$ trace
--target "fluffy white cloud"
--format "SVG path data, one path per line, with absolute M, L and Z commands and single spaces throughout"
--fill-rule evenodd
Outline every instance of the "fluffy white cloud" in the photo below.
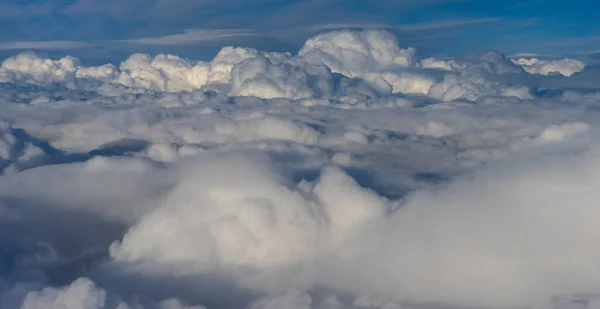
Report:
M 104 308 L 106 299 L 106 292 L 102 289 L 98 288 L 93 282 L 86 278 L 80 278 L 72 283 L 67 287 L 63 289 L 46 288 L 38 292 L 31 292 L 25 298 L 21 307 L 23 309 L 99 309 Z
M 324 285 L 344 292 L 378 294 L 397 301 L 438 302 L 467 306 L 543 306 L 551 295 L 595 291 L 600 274 L 589 268 L 600 255 L 599 251 L 589 246 L 595 227 L 594 187 L 598 180 L 597 161 L 593 152 L 565 163 L 547 162 L 523 170 L 520 166 L 488 170 L 474 175 L 475 179 L 460 180 L 443 189 L 415 192 L 400 209 L 374 193 L 360 187 L 354 180 L 338 169 L 326 168 L 314 184 L 302 182 L 297 188 L 286 186 L 286 181 L 259 162 L 238 158 L 207 158 L 186 173 L 161 207 L 143 219 L 126 234 L 122 242 L 111 247 L 111 255 L 119 261 L 168 262 L 186 266 L 184 272 L 209 272 L 216 267 L 225 271 L 236 271 L 242 282 L 250 287 L 272 289 L 286 281 L 293 287 Z M 302 306 L 310 306 L 310 300 L 292 302 Z M 387 209 L 398 209 L 392 215 L 384 216 Z M 273 300 L 258 302 L 267 308 Z M 245 266 L 260 272 L 243 272 Z M 290 301 L 286 297 L 276 303 Z
M 415 50 L 411 48 L 405 49 L 399 49 L 397 40 L 391 33 L 378 30 L 368 30 L 363 32 L 337 31 L 322 34 L 308 40 L 299 52 L 299 55 L 304 57 L 310 61 L 317 63 L 322 63 L 330 67 L 333 72 L 340 73 L 350 77 L 359 76 L 366 73 L 377 72 L 393 69 L 413 67 L 415 60 Z
M 588 130 L 589 126 L 584 123 L 579 122 L 577 123 L 569 123 L 561 125 L 553 125 L 544 130 L 539 136 L 538 141 L 541 143 L 558 142 L 563 141 L 571 136 L 575 135 Z
M 269 99 L 276 98 L 288 98 L 292 99 L 307 98 L 318 96 L 328 95 L 332 92 L 333 84 L 331 73 L 324 65 L 316 66 L 305 63 L 297 62 L 275 63 L 267 58 L 255 58 L 246 60 L 235 67 L 232 72 L 232 87 L 231 94 L 241 96 L 251 96 Z
M 580 72 L 584 69 L 585 65 L 584 63 L 578 60 L 571 59 L 551 60 L 542 60 L 535 58 L 521 58 L 512 60 L 514 63 L 523 67 L 523 69 L 532 74 L 548 75 L 552 73 L 557 73 L 566 76 L 570 76 L 576 73 Z
M 514 63 L 497 51 L 453 59 L 419 58 L 411 48 L 403 49 L 389 32 L 373 30 L 325 33 L 309 40 L 298 54 L 265 52 L 243 47 L 224 47 L 212 61 L 200 62 L 169 55 L 134 54 L 119 65 L 86 66 L 70 56 L 56 61 L 25 53 L 6 59 L 0 69 L 0 308 L 120 309 L 248 308 L 255 309 L 429 308 L 432 302 L 444 307 L 517 308 L 596 308 L 600 277 L 595 262 L 600 256 L 593 236 L 597 234 L 598 130 L 600 91 L 594 66 L 574 75 L 534 76 L 526 71 L 540 62 Z
M 54 60 L 41 58 L 32 53 L 22 53 L 18 55 L 4 60 L 0 69 L 2 71 L 13 76 L 17 80 L 25 80 L 29 82 L 42 84 L 59 83 L 68 81 L 75 76 L 79 63 L 76 58 L 68 56 L 59 60 Z
M 443 101 L 462 100 L 477 101 L 488 96 L 515 97 L 529 100 L 528 84 L 513 85 L 495 76 L 506 74 L 523 74 L 521 67 L 530 73 L 547 75 L 553 71 L 568 76 L 583 69 L 584 64 L 575 60 L 546 61 L 521 58 L 512 62 L 499 52 L 485 52 L 477 57 L 464 60 L 446 60 L 431 58 L 418 60 L 414 48 L 401 49 L 395 37 L 389 32 L 378 30 L 356 31 L 336 31 L 319 35 L 308 40 L 296 56 L 286 53 L 269 53 L 247 48 L 224 47 L 211 62 L 199 62 L 187 60 L 173 55 L 161 55 L 133 54 L 117 68 L 110 64 L 97 67 L 81 66 L 76 58 L 68 57 L 58 60 L 44 59 L 28 52 L 6 59 L 0 69 L 0 79 L 4 82 L 23 82 L 38 85 L 62 84 L 71 89 L 93 90 L 101 95 L 115 98 L 129 93 L 162 92 L 178 93 L 210 90 L 235 96 L 247 96 L 268 99 L 280 98 L 295 99 L 326 97 L 335 97 L 341 93 L 367 92 L 371 98 L 382 97 L 394 93 L 424 95 Z M 177 106 L 183 104 L 178 100 L 168 106 Z M 442 79 L 439 73 L 434 71 L 446 72 L 446 77 Z M 346 82 L 351 79 L 359 79 L 365 82 Z M 331 72 L 340 73 L 343 77 L 332 76 Z
M 259 163 L 240 158 L 208 158 L 206 163 L 197 164 L 192 171 L 188 171 L 167 200 L 164 207 L 158 209 L 129 231 L 120 244 L 115 244 L 111 249 L 111 255 L 118 260 L 129 261 L 143 260 L 177 262 L 193 262 L 200 269 L 208 270 L 218 265 L 222 267 L 256 267 L 266 271 L 310 260 L 318 253 L 319 247 L 330 245 L 325 241 L 341 241 L 352 237 L 355 231 L 374 218 L 381 217 L 386 210 L 386 200 L 360 188 L 354 180 L 339 170 L 332 168 L 326 169 L 312 189 L 308 193 L 299 188 L 293 189 L 287 188 L 280 177 Z

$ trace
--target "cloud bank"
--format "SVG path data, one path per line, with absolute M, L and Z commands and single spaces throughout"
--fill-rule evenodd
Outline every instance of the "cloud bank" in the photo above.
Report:
M 595 266 L 600 254 L 593 241 L 599 232 L 596 182 L 600 182 L 597 130 L 600 89 L 596 67 L 574 60 L 511 59 L 493 50 L 457 58 L 422 58 L 414 48 L 402 47 L 391 33 L 379 30 L 326 32 L 308 40 L 297 54 L 269 52 L 240 47 L 224 47 L 211 62 L 199 62 L 172 55 L 134 54 L 120 64 L 87 66 L 76 58 L 46 59 L 32 53 L 22 53 L 3 60 L 0 73 L 0 308 L 65 309 L 143 308 L 170 309 L 252 308 L 256 309 L 425 308 L 599 308 L 600 273 Z
M 420 94 L 436 99 L 447 101 L 458 99 L 476 100 L 488 95 L 514 96 L 520 99 L 528 98 L 528 85 L 511 86 L 488 77 L 489 74 L 524 73 L 501 54 L 482 54 L 480 58 L 467 62 L 451 61 L 429 58 L 419 60 L 413 48 L 399 49 L 397 40 L 388 32 L 376 30 L 359 32 L 337 31 L 320 35 L 308 40 L 296 56 L 286 53 L 268 53 L 247 48 L 226 47 L 210 62 L 194 62 L 171 55 L 158 55 L 134 54 L 117 68 L 111 64 L 98 67 L 81 66 L 76 58 L 68 57 L 58 60 L 42 59 L 31 53 L 20 54 L 5 60 L 0 69 L 1 80 L 38 85 L 65 84 L 72 88 L 91 88 L 90 84 L 97 85 L 94 90 L 105 95 L 118 95 L 124 91 L 131 92 L 149 91 L 178 93 L 217 88 L 232 96 L 244 96 L 265 99 L 279 98 L 296 99 L 323 97 L 343 97 L 347 94 L 366 91 L 368 95 L 381 97 L 393 94 Z M 552 69 L 548 68 L 534 72 L 546 74 Z M 572 75 L 572 71 L 564 71 L 566 75 Z

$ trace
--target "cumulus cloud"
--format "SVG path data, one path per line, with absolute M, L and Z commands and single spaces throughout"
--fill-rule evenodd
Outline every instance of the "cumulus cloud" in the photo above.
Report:
M 372 72 L 379 72 L 386 69 L 401 68 L 406 68 L 414 65 L 415 50 L 411 48 L 405 49 L 399 49 L 397 40 L 391 33 L 377 30 L 368 30 L 361 32 L 334 31 L 317 36 L 308 40 L 299 52 L 299 55 L 304 57 L 310 61 L 326 64 L 333 72 L 340 73 L 352 77 L 362 74 Z
M 28 52 L 5 59 L 0 68 L 0 308 L 121 309 L 198 309 L 207 308 L 296 309 L 476 307 L 482 308 L 596 308 L 600 277 L 594 265 L 600 254 L 593 244 L 598 225 L 595 188 L 599 179 L 597 126 L 600 98 L 595 67 L 574 66 L 580 73 L 563 69 L 577 63 L 511 60 L 496 50 L 454 58 L 420 58 L 416 50 L 403 46 L 389 31 L 374 30 L 326 32 L 309 40 L 297 54 L 268 52 L 242 47 L 224 47 L 211 61 L 201 62 L 170 55 L 133 54 L 121 63 L 89 66 L 72 57 L 47 59 Z M 547 66 L 547 76 L 532 69 Z
M 299 63 L 285 63 L 279 64 L 267 59 L 254 58 L 246 60 L 235 67 L 232 73 L 232 95 L 261 97 L 266 99 L 279 98 L 288 98 L 295 99 L 327 95 L 332 92 L 332 77 L 330 72 L 326 66 L 313 66 L 309 64 Z
M 326 239 L 330 238 L 336 242 L 353 237 L 354 232 L 373 218 L 380 216 L 385 212 L 386 201 L 367 191 L 360 189 L 355 181 L 341 171 L 332 168 L 325 170 L 310 192 L 286 188 L 284 180 L 258 163 L 239 158 L 217 159 L 208 158 L 206 163 L 195 166 L 198 170 L 191 172 L 177 187 L 163 209 L 159 209 L 125 235 L 123 242 L 112 247 L 111 254 L 118 260 L 130 261 L 141 260 L 180 262 L 193 262 L 202 269 L 210 269 L 218 265 L 225 268 L 249 266 L 266 270 L 289 266 L 313 258 Z M 232 173 L 222 173 L 223 166 L 228 166 Z M 196 246 L 182 246 L 180 242 L 200 244 Z M 178 220 L 183 217 L 187 218 L 186 223 Z M 164 229 L 171 230 L 167 235 L 163 233 Z M 219 179 L 214 177 L 215 173 L 220 173 Z M 202 241 L 198 235 L 206 235 Z M 149 243 L 142 239 L 153 239 Z
M 39 292 L 32 292 L 27 295 L 23 302 L 21 308 L 25 309 L 97 309 L 104 308 L 105 304 L 106 294 L 104 290 L 97 288 L 93 282 L 86 278 L 82 278 L 75 281 L 63 290 L 51 288 L 46 288 Z
M 146 54 L 133 54 L 118 67 L 111 64 L 95 67 L 85 67 L 73 56 L 57 60 L 45 59 L 30 53 L 25 53 L 6 59 L 0 69 L 0 81 L 41 85 L 62 84 L 71 89 L 81 89 L 95 91 L 101 95 L 115 97 L 125 93 L 158 92 L 182 93 L 200 90 L 224 92 L 232 96 L 243 96 L 271 99 L 277 98 L 298 99 L 339 96 L 339 93 L 366 93 L 372 99 L 391 94 L 425 95 L 442 101 L 463 100 L 476 101 L 488 96 L 513 97 L 529 100 L 528 84 L 513 85 L 495 77 L 505 74 L 525 74 L 523 69 L 532 74 L 547 74 L 555 72 L 568 76 L 583 69 L 584 64 L 576 60 L 544 61 L 522 58 L 512 62 L 499 52 L 485 52 L 476 57 L 462 60 L 427 58 L 419 60 L 414 48 L 400 48 L 397 39 L 388 31 L 372 29 L 361 31 L 340 30 L 322 34 L 308 40 L 296 55 L 285 53 L 270 53 L 247 48 L 224 47 L 211 62 L 192 61 L 173 55 L 160 54 L 153 57 Z M 198 32 L 190 32 L 180 36 L 162 38 L 145 43 L 174 43 L 184 40 L 198 39 Z M 229 35 L 229 31 L 217 32 L 206 35 L 220 36 Z
M 585 65 L 584 63 L 578 60 L 571 59 L 551 60 L 541 60 L 537 58 L 520 58 L 518 59 L 514 59 L 513 62 L 523 67 L 523 69 L 532 74 L 548 75 L 552 73 L 557 73 L 566 76 L 570 76 L 576 73 L 580 72 L 584 69 Z
M 39 57 L 33 53 L 22 53 L 18 55 L 7 59 L 2 64 L 2 70 L 8 74 L 13 76 L 16 80 L 20 80 L 24 79 L 34 83 L 44 84 L 65 82 L 73 78 L 76 73 L 79 63 L 77 59 L 73 57 L 66 57 L 59 60 L 44 59 Z
M 518 165 L 507 168 L 502 166 L 476 174 L 473 179 L 459 180 L 444 189 L 417 191 L 400 207 L 357 184 L 350 176 L 335 168 L 324 168 L 317 180 L 294 185 L 265 162 L 237 156 L 204 157 L 199 161 L 186 163 L 177 184 L 164 201 L 163 205 L 150 212 L 125 234 L 124 239 L 111 247 L 111 255 L 118 261 L 138 261 L 166 263 L 183 266 L 185 272 L 233 271 L 243 285 L 263 291 L 280 291 L 281 286 L 306 288 L 323 284 L 339 291 L 380 296 L 396 302 L 439 302 L 468 306 L 541 306 L 553 295 L 593 292 L 597 287 L 597 274 L 588 268 L 599 253 L 589 243 L 595 224 L 593 199 L 594 185 L 597 177 L 595 151 L 582 157 L 558 163 L 553 160 L 534 165 L 524 170 Z M 310 298 L 303 297 L 299 304 L 310 305 Z M 569 203 L 578 196 L 587 196 L 574 204 Z M 271 300 L 257 302 L 266 307 Z M 259 272 L 245 272 L 246 266 Z

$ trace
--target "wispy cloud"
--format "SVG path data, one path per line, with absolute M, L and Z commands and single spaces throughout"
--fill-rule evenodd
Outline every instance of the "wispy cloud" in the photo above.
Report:
M 600 35 L 592 35 L 594 36 L 576 37 L 567 39 L 557 40 L 551 43 L 557 46 L 569 45 L 568 46 L 576 45 L 579 46 L 599 46 L 600 48 Z
M 495 23 L 502 21 L 502 19 L 498 18 L 480 18 L 476 19 L 463 19 L 441 20 L 422 23 L 408 24 L 398 25 L 393 28 L 402 31 L 417 31 L 436 30 L 449 28 L 466 27 Z
M 461 19 L 441 20 L 419 23 L 394 25 L 383 23 L 339 23 L 321 24 L 307 27 L 306 30 L 313 31 L 322 31 L 340 29 L 358 28 L 359 29 L 385 29 L 403 31 L 407 32 L 416 31 L 439 30 L 464 27 L 470 27 L 501 22 L 502 18 L 480 18 L 476 19 Z
M 0 42 L 0 50 L 22 50 L 26 49 L 37 50 L 65 50 L 83 48 L 88 48 L 94 46 L 94 44 L 89 42 L 67 41 L 29 41 L 27 42 Z
M 531 39 L 531 42 L 527 43 L 522 47 L 535 52 L 545 53 L 555 55 L 563 56 L 568 55 L 569 57 L 586 56 L 591 53 L 597 52 L 600 48 L 600 36 L 596 35 L 585 36 L 569 38 L 557 40 L 539 40 Z
M 120 42 L 151 45 L 188 45 L 206 42 L 211 42 L 223 40 L 229 38 L 235 38 L 251 36 L 259 36 L 262 34 L 252 30 L 242 29 L 214 29 L 210 30 L 185 30 L 184 33 L 174 34 L 151 38 L 143 38 L 118 41 Z
M 519 53 L 516 53 L 512 55 L 508 55 L 508 57 L 513 58 L 517 58 L 524 57 L 528 58 L 529 57 L 548 57 L 549 55 L 537 53 L 532 53 L 523 52 Z
M 220 48 L 223 43 L 279 51 L 293 51 L 300 47 L 306 39 L 319 32 L 341 29 L 388 29 L 401 38 L 403 44 L 413 46 L 428 53 L 455 53 L 480 49 L 501 49 L 512 53 L 520 51 L 546 52 L 537 45 L 575 36 L 595 35 L 594 29 L 583 27 L 594 22 L 593 10 L 582 11 L 575 18 L 546 14 L 552 10 L 559 12 L 568 6 L 557 0 L 366 0 L 244 0 L 244 6 L 252 9 L 240 9 L 240 0 L 104 0 L 0 1 L 0 32 L 2 40 L 16 43 L 0 43 L 0 50 L 33 49 L 65 49 L 70 46 L 81 49 L 81 44 L 59 44 L 46 42 L 80 41 L 93 42 L 109 49 L 131 50 L 153 53 L 184 53 L 187 46 L 199 45 Z M 594 43 L 576 42 L 578 49 L 587 51 L 598 48 L 588 46 Z M 542 13 L 534 9 L 542 5 L 550 7 Z M 476 31 L 482 28 L 490 31 Z M 457 31 L 464 29 L 475 31 Z M 580 17 L 587 14 L 587 19 Z
M 342 29 L 389 29 L 394 28 L 388 24 L 380 23 L 332 23 L 330 24 L 320 24 L 312 26 L 307 27 L 306 30 L 313 31 L 322 31 Z

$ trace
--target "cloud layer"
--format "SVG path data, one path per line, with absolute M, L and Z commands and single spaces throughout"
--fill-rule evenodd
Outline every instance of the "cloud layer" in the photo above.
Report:
M 28 52 L 4 59 L 0 71 L 0 307 L 29 309 L 224 308 L 282 309 L 386 308 L 597 308 L 600 277 L 596 265 L 600 252 L 593 244 L 598 231 L 597 185 L 600 181 L 597 130 L 600 90 L 598 69 L 577 60 L 510 59 L 494 50 L 452 59 L 424 58 L 413 48 L 400 46 L 397 37 L 382 30 L 344 31 L 324 33 L 308 40 L 297 54 L 269 52 L 240 47 L 224 47 L 211 62 L 199 62 L 172 55 L 134 54 L 121 63 L 88 67 L 76 58 L 47 59 Z

